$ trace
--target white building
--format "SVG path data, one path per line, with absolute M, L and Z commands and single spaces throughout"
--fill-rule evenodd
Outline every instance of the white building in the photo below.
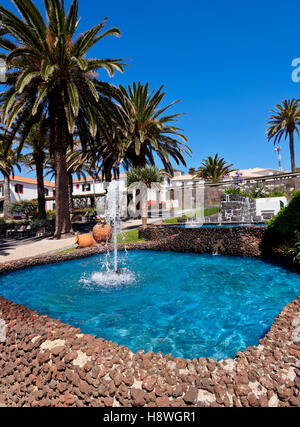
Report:
M 14 203 L 18 201 L 30 200 L 37 199 L 38 196 L 37 191 L 37 180 L 32 178 L 17 176 L 13 176 L 15 177 L 10 177 L 10 191 L 11 203 Z M 45 191 L 45 195 L 50 198 L 55 196 L 55 186 L 54 182 L 44 181 Z M 5 194 L 4 179 L 0 179 L 0 215 L 4 214 L 3 213 L 3 202 Z M 55 208 L 55 203 L 52 199 L 46 202 L 46 210 L 51 210 Z
M 173 178 L 169 173 L 163 172 L 164 180 L 160 185 L 159 190 L 154 184 L 153 188 L 148 190 L 148 206 L 155 210 L 158 209 L 160 204 L 166 209 L 177 209 L 188 203 L 188 200 L 196 199 L 189 191 L 195 192 L 195 187 L 199 184 L 204 182 L 201 179 L 188 174 L 186 175 L 181 171 L 175 169 Z M 90 206 L 91 202 L 90 197 L 96 196 L 98 198 L 105 194 L 107 187 L 110 184 L 103 181 L 101 176 L 96 180 L 89 176 L 88 177 L 79 179 L 73 179 L 73 195 L 75 203 L 75 207 L 80 208 L 80 199 L 87 199 L 87 206 Z M 28 200 L 37 199 L 37 180 L 33 178 L 15 176 L 10 178 L 10 190 L 12 203 L 23 200 Z M 46 200 L 46 210 L 50 210 L 55 209 L 55 182 L 44 181 Z M 120 191 L 124 194 L 127 190 L 127 173 L 121 173 L 119 177 L 120 187 Z M 4 179 L 0 179 L 0 216 L 3 212 L 4 186 Z M 134 189 L 129 197 L 135 205 L 137 198 L 137 193 Z M 47 200 L 48 197 L 53 200 Z M 192 208 L 197 206 L 188 206 Z M 185 196 L 186 202 L 183 199 Z

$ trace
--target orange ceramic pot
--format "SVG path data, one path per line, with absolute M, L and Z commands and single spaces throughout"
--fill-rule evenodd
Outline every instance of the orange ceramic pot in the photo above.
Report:
M 75 243 L 76 244 L 78 244 L 80 248 L 90 247 L 96 245 L 96 241 L 94 239 L 92 235 L 88 234 L 82 234 L 84 235 L 80 235 L 76 236 Z
M 104 242 L 110 240 L 112 235 L 112 227 L 108 224 L 103 225 L 101 224 L 96 224 L 93 229 L 92 233 L 94 238 L 96 241 L 97 242 Z

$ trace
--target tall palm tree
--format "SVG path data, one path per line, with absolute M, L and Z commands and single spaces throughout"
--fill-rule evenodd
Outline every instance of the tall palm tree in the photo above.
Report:
M 148 190 L 154 185 L 158 185 L 162 183 L 164 178 L 161 172 L 154 166 L 147 166 L 145 167 L 136 167 L 129 170 L 127 176 L 127 183 L 128 187 L 135 184 L 139 192 L 140 190 L 141 203 L 141 207 L 142 227 L 147 227 L 148 207 Z M 140 188 L 139 183 L 144 184 L 144 187 Z
M 95 173 L 91 165 L 92 160 L 92 156 L 90 151 L 83 151 L 79 141 L 75 141 L 73 148 L 74 149 L 68 148 L 66 156 L 67 167 L 68 181 L 68 200 L 70 211 L 72 214 L 74 209 L 73 192 L 73 175 L 76 175 L 77 179 L 84 179 L 85 181 L 87 174 L 94 177 Z M 52 180 L 55 176 L 55 163 L 53 158 L 48 154 L 46 158 L 45 168 L 47 172 L 46 171 L 46 175 L 50 175 Z
M 78 0 L 74 0 L 66 13 L 63 0 L 44 0 L 46 21 L 31 0 L 13 0 L 20 14 L 21 18 L 0 5 L 0 24 L 1 28 L 0 47 L 7 50 L 6 62 L 9 70 L 7 80 L 8 89 L 0 98 L 2 102 L 2 120 L 8 128 L 12 127 L 16 131 L 18 125 L 26 120 L 27 130 L 47 112 L 50 130 L 50 151 L 54 158 L 56 177 L 56 224 L 55 237 L 58 238 L 70 232 L 71 228 L 68 198 L 64 197 L 68 190 L 68 182 L 66 160 L 67 147 L 72 146 L 75 127 L 88 126 L 88 130 L 94 138 L 97 131 L 96 116 L 105 110 L 107 89 L 109 85 L 100 83 L 96 77 L 96 70 L 105 69 L 111 77 L 116 70 L 123 71 L 123 62 L 119 59 L 87 59 L 86 55 L 94 45 L 108 35 L 120 36 L 120 32 L 116 27 L 103 32 L 107 18 L 75 39 L 78 23 Z
M 38 215 L 39 219 L 46 219 L 46 209 L 45 205 L 46 203 L 44 181 L 44 168 L 47 154 L 47 150 L 49 146 L 49 128 L 46 122 L 42 119 L 39 123 L 33 125 L 27 137 L 25 142 L 26 148 L 30 148 L 30 153 L 23 155 L 23 161 L 25 165 L 31 169 L 35 168 L 36 172 L 37 182 L 38 204 Z
M 7 137 L 5 131 L 0 133 L 0 171 L 3 175 L 4 179 L 4 190 L 3 213 L 4 219 L 10 218 L 10 213 L 9 208 L 11 203 L 10 188 L 10 174 L 14 175 L 14 170 L 15 166 L 21 172 L 21 168 L 19 164 L 19 159 L 17 151 L 17 148 L 13 148 L 10 144 L 7 147 L 6 140 Z
M 191 155 L 191 150 L 186 144 L 187 140 L 180 129 L 172 124 L 182 114 L 170 114 L 164 115 L 165 111 L 175 104 L 180 101 L 175 101 L 168 105 L 163 107 L 160 105 L 164 97 L 163 86 L 157 91 L 149 92 L 149 84 L 142 85 L 139 81 L 138 84 L 134 83 L 126 90 L 123 86 L 119 85 L 119 94 L 115 95 L 116 99 L 119 104 L 122 114 L 126 117 L 127 127 L 123 133 L 123 144 L 125 147 L 122 154 L 122 158 L 125 168 L 150 165 L 155 165 L 155 154 L 161 160 L 166 171 L 172 174 L 173 170 L 171 160 L 175 161 L 177 165 L 182 164 L 186 166 L 184 155 Z
M 207 156 L 207 158 L 202 161 L 202 166 L 199 167 L 196 172 L 196 176 L 206 179 L 210 180 L 214 183 L 217 183 L 220 179 L 225 177 L 228 173 L 234 170 L 230 168 L 234 165 L 233 164 L 229 164 L 222 158 L 216 153 L 215 157 Z
M 274 139 L 274 146 L 276 143 L 280 143 L 282 137 L 284 136 L 285 140 L 289 137 L 289 143 L 291 162 L 291 168 L 292 172 L 296 171 L 295 161 L 294 140 L 294 134 L 295 130 L 299 137 L 299 131 L 298 127 L 300 124 L 300 112 L 299 108 L 300 100 L 293 99 L 289 100 L 283 100 L 282 105 L 278 103 L 275 107 L 275 110 L 272 110 L 267 123 L 269 126 L 266 132 L 268 140 Z

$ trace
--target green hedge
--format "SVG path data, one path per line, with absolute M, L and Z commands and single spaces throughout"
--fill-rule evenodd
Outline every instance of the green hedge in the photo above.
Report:
M 300 190 L 294 193 L 293 197 L 287 206 L 281 209 L 279 213 L 267 222 L 267 229 L 268 233 L 282 239 L 294 239 L 296 232 L 300 232 Z

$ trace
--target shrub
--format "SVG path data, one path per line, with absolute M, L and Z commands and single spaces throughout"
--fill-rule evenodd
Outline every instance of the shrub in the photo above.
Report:
M 276 190 L 274 190 L 270 192 L 268 197 L 286 197 L 286 195 L 284 191 Z
M 267 222 L 267 229 L 268 233 L 283 239 L 294 239 L 297 232 L 300 232 L 300 190 L 294 193 L 293 197 L 287 206 L 281 209 L 279 213 Z
M 293 246 L 287 251 L 287 255 L 291 256 L 293 260 L 293 262 L 298 263 L 300 264 L 300 232 L 296 232 L 295 234 L 295 238 L 293 244 Z
M 54 210 L 47 210 L 46 212 L 46 216 L 48 221 L 54 221 L 56 217 L 56 211 Z
M 25 215 L 26 219 L 33 212 L 37 210 L 38 207 L 37 200 L 22 200 L 24 201 L 19 201 L 10 205 L 9 209 L 11 213 Z
M 251 188 L 249 192 L 253 198 L 265 198 L 270 197 L 270 190 L 266 187 L 262 185 L 258 184 L 257 184 Z
M 255 199 L 260 198 L 278 197 L 282 197 L 286 195 L 285 194 L 284 192 L 280 190 L 271 190 L 267 187 L 264 186 L 260 184 L 256 184 L 256 185 L 251 187 L 246 190 L 244 190 L 240 187 L 237 186 L 231 187 L 225 190 L 225 194 L 232 194 L 241 195 L 241 196 Z
M 54 230 L 54 225 L 53 221 L 45 220 L 34 220 L 31 224 L 31 226 L 32 230 L 36 231 L 43 228 L 48 232 L 53 232 Z
M 230 187 L 224 191 L 224 193 L 230 195 L 230 194 L 243 196 L 244 197 L 253 198 L 249 192 L 243 190 L 239 187 Z

